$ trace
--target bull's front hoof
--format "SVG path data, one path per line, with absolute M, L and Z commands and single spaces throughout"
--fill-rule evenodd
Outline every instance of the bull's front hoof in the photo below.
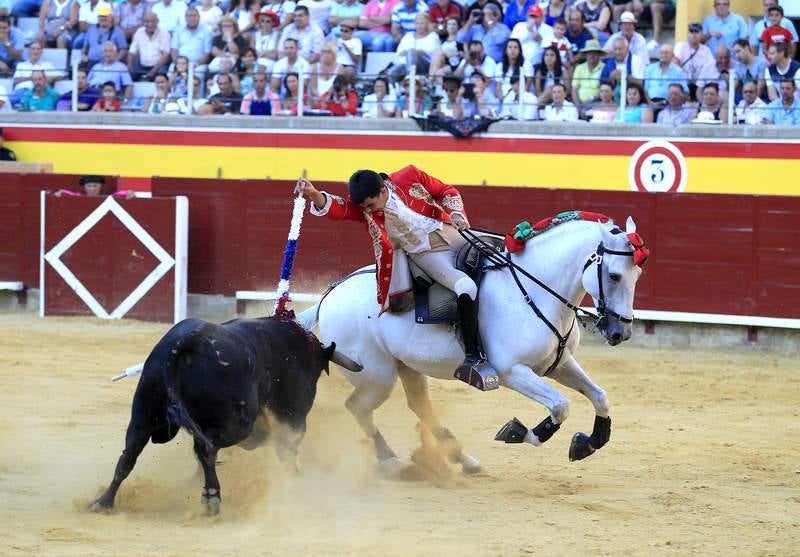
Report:
M 590 443 L 590 437 L 584 433 L 578 431 L 573 437 L 570 445 L 569 454 L 569 460 L 572 461 L 581 460 L 589 456 L 595 452 L 595 450 Z
M 205 509 L 208 516 L 216 516 L 220 513 L 221 497 L 218 490 L 213 488 L 209 489 L 204 488 L 201 498 L 201 502 Z
M 96 513 L 105 512 L 107 513 L 111 511 L 113 507 L 113 503 L 109 503 L 105 502 L 101 499 L 97 499 L 90 507 L 91 512 Z

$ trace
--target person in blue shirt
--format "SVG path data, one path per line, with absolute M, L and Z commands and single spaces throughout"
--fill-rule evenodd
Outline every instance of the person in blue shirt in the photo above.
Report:
M 716 52 L 717 47 L 722 44 L 726 45 L 731 51 L 736 40 L 750 37 L 748 27 L 743 17 L 730 11 L 730 0 L 713 0 L 714 4 L 715 13 L 707 16 L 703 20 L 702 32 L 706 44 L 712 52 Z
M 526 22 L 528 10 L 531 6 L 535 4 L 534 0 L 511 0 L 506 7 L 505 14 L 503 18 L 503 22 L 509 29 L 513 29 L 517 23 Z
M 497 6 L 491 3 L 487 3 L 482 10 L 472 10 L 466 22 L 457 35 L 457 41 L 466 44 L 474 40 L 478 40 L 483 44 L 486 54 L 496 62 L 501 62 L 505 45 L 510 36 L 511 31 L 501 20 L 503 14 Z
M 795 85 L 794 80 L 783 80 L 780 84 L 780 98 L 776 99 L 770 103 L 765 110 L 763 124 L 783 125 L 800 125 L 800 102 L 795 97 Z
M 6 15 L 0 15 L 0 76 L 12 76 L 17 62 L 21 59 L 25 44 L 25 39 L 23 33 L 19 30 L 11 26 L 10 18 Z
M 688 83 L 685 73 L 681 67 L 674 63 L 674 51 L 672 46 L 668 44 L 664 44 L 659 47 L 659 61 L 650 64 L 646 67 L 644 77 L 644 85 L 647 96 L 651 102 L 666 101 L 670 84 L 676 83 L 681 85 L 684 90 L 688 90 Z
M 750 36 L 750 43 L 755 54 L 760 58 L 765 59 L 766 53 L 766 46 L 760 42 L 760 38 L 763 32 L 770 24 L 768 18 L 770 8 L 780 5 L 778 0 L 763 0 L 764 13 L 764 17 L 754 24 L 753 30 Z M 797 43 L 799 39 L 798 33 L 794 24 L 789 18 L 783 17 L 780 22 L 780 26 L 790 31 L 793 38 L 792 42 Z

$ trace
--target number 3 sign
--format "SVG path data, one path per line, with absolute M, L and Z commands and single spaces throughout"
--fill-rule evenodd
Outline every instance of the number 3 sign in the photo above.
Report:
M 629 183 L 632 190 L 647 192 L 675 192 L 684 191 L 687 179 L 687 171 L 685 159 L 679 149 L 669 142 L 659 140 L 647 142 L 639 147 L 632 156 L 629 168 Z

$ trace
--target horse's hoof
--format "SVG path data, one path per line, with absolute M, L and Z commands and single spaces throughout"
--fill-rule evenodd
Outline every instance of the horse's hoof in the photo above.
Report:
M 478 474 L 482 472 L 482 468 L 479 461 L 473 457 L 469 455 L 464 454 L 461 459 L 461 463 L 462 471 L 465 475 L 473 475 Z
M 581 460 L 589 456 L 595 452 L 595 450 L 590 443 L 590 437 L 584 433 L 578 431 L 573 437 L 570 445 L 569 454 L 569 460 L 572 461 Z
M 415 468 L 414 464 L 408 461 L 395 456 L 378 461 L 377 468 L 379 473 L 384 477 L 393 478 L 401 477 L 410 470 Z
M 515 417 L 505 424 L 498 432 L 495 437 L 495 441 L 503 441 L 508 444 L 515 443 L 521 443 L 525 440 L 528 433 L 528 428 Z
M 107 504 L 98 499 L 90 507 L 90 511 L 94 513 L 106 512 L 110 512 L 112 508 L 112 504 Z

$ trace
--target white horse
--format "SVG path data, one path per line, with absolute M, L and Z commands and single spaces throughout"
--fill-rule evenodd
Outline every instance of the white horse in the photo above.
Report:
M 609 402 L 605 392 L 590 379 L 572 355 L 580 342 L 575 310 L 587 291 L 593 297 L 598 314 L 596 325 L 611 346 L 630 338 L 635 286 L 641 272 L 631 256 L 644 245 L 638 235 L 622 233 L 611 221 L 604 223 L 573 219 L 528 240 L 521 252 L 502 255 L 515 264 L 515 270 L 508 267 L 486 271 L 479 292 L 479 329 L 488 361 L 497 374 L 500 384 L 544 405 L 551 415 L 530 431 L 515 418 L 503 427 L 495 438 L 509 443 L 528 442 L 537 446 L 551 437 L 569 415 L 569 401 L 544 379 L 544 375 L 587 396 L 597 412 L 592 434 L 575 433 L 570 450 L 570 460 L 585 458 L 608 441 L 610 434 Z M 375 272 L 356 274 L 336 285 L 320 303 L 297 316 L 310 330 L 318 323 L 323 343 L 335 342 L 338 350 L 359 362 L 364 369 L 357 373 L 342 371 L 355 388 L 345 403 L 368 437 L 373 439 L 379 461 L 387 465 L 401 463 L 374 424 L 373 412 L 388 399 L 399 375 L 406 393 L 408 405 L 439 442 L 450 442 L 449 458 L 469 474 L 480 469 L 478 461 L 461 450 L 451 433 L 441 426 L 431 407 L 426 378 L 453 379 L 454 371 L 464 358 L 464 350 L 451 326 L 415 323 L 414 312 L 379 315 L 380 308 L 375 299 Z M 629 217 L 626 233 L 635 233 L 635 225 Z

